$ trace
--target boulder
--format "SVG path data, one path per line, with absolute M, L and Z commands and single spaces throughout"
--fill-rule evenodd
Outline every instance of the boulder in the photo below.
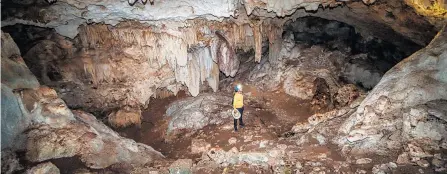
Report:
M 9 34 L 2 32 L 1 39 L 1 86 L 1 126 L 1 147 L 2 149 L 10 147 L 17 148 L 14 143 L 20 139 L 24 138 L 17 135 L 24 131 L 29 124 L 31 119 L 22 113 L 20 107 L 20 103 L 17 91 L 24 89 L 31 89 L 39 87 L 39 83 L 32 73 L 30 71 L 20 56 L 20 52 L 17 46 Z
M 108 116 L 108 121 L 110 125 L 116 128 L 125 127 L 132 125 L 135 125 L 139 127 L 141 126 L 141 111 L 140 109 L 136 109 L 127 106 L 123 108 L 113 112 Z
M 5 85 L 12 89 L 18 89 L 35 88 L 39 87 L 39 83 L 35 77 L 28 68 L 25 63 L 21 56 L 21 54 L 16 44 L 8 33 L 4 33 L 2 30 L 1 42 L 2 46 L 1 51 L 2 51 L 1 60 L 1 74 L 2 76 L 1 81 L 2 85 Z
M 60 171 L 55 165 L 50 162 L 45 162 L 47 163 L 42 163 L 35 166 L 25 172 L 27 174 L 59 174 L 60 172 Z
M 2 150 L 9 147 L 13 148 L 17 146 L 15 146 L 15 142 L 20 141 L 19 139 L 25 140 L 25 137 L 19 137 L 20 133 L 24 131 L 30 123 L 30 118 L 25 115 L 21 112 L 20 104 L 17 95 L 13 93 L 9 87 L 2 85 L 1 90 L 1 136 L 1 144 Z
M 220 124 L 227 120 L 231 117 L 231 113 L 232 109 L 231 104 L 232 99 L 229 97 L 220 95 L 212 94 L 205 94 L 195 97 L 188 98 L 181 100 L 179 100 L 169 105 L 165 115 L 171 118 L 169 122 L 168 129 L 168 133 L 175 130 L 187 129 L 192 130 L 197 130 L 202 128 L 210 124 Z
M 439 149 L 442 145 L 442 140 L 447 138 L 445 114 L 447 115 L 446 109 L 447 91 L 447 82 L 446 78 L 447 70 L 447 32 L 444 27 L 427 47 L 415 53 L 398 64 L 388 71 L 360 105 L 357 109 L 344 123 L 339 130 L 340 135 L 335 141 L 345 149 L 351 153 L 361 153 L 374 152 L 386 154 L 390 149 L 398 149 L 408 142 L 416 142 L 425 150 Z

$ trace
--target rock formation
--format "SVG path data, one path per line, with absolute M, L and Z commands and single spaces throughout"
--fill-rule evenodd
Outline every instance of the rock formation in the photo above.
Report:
M 391 150 L 400 148 L 404 146 L 416 145 L 426 151 L 437 150 L 444 148 L 447 134 L 446 130 L 445 107 L 447 96 L 446 83 L 447 51 L 447 46 L 445 42 L 447 35 L 445 27 L 427 47 L 415 53 L 411 56 L 405 59 L 387 72 L 378 84 L 368 95 L 360 105 L 356 112 L 352 114 L 340 129 L 343 136 L 339 139 L 339 143 L 344 146 L 345 150 L 350 149 L 350 153 L 361 153 L 376 152 L 385 153 Z
M 140 165 L 144 165 L 156 159 L 163 158 L 163 155 L 148 146 L 120 136 L 101 122 L 98 121 L 93 115 L 80 111 L 73 111 L 68 108 L 63 100 L 59 98 L 54 90 L 45 86 L 40 86 L 36 79 L 22 62 L 20 62 L 21 58 L 18 53 L 13 53 L 19 49 L 11 39 L 8 34 L 2 32 L 2 56 L 11 56 L 2 58 L 2 103 L 2 153 L 4 149 L 21 150 L 26 152 L 25 160 L 37 163 L 56 158 L 71 157 L 79 157 L 85 166 L 98 169 L 108 167 L 114 164 L 123 163 Z M 38 171 L 59 172 L 51 163 L 44 163 L 27 171 L 31 173 L 38 173 Z

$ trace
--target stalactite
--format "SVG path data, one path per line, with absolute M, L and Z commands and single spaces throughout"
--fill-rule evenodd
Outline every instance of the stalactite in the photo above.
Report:
M 278 57 L 281 50 L 282 38 L 282 28 L 275 25 L 269 25 L 268 30 L 269 49 L 269 60 L 271 63 L 276 62 L 278 61 Z
M 176 95 L 173 92 L 168 89 L 164 88 L 157 88 L 155 93 L 154 94 L 154 98 L 159 98 L 161 99 L 173 96 Z
M 107 45 L 113 41 L 111 34 L 106 25 L 86 25 L 88 26 L 84 26 L 80 27 L 79 37 L 82 45 L 85 48 L 96 48 L 102 45 Z
M 253 34 L 255 46 L 255 60 L 256 62 L 260 62 L 261 61 L 262 53 L 262 40 L 261 25 L 262 21 L 260 22 L 256 22 L 252 24 Z
M 193 21 L 189 27 L 180 28 L 177 30 L 163 28 L 153 28 L 146 26 L 137 26 L 125 24 L 115 27 L 108 27 L 105 25 L 99 25 L 85 26 L 80 29 L 80 40 L 83 46 L 92 48 L 116 49 L 121 51 L 127 56 L 138 61 L 148 61 L 150 68 L 159 69 L 167 64 L 174 74 L 175 81 L 155 87 L 164 87 L 176 94 L 179 88 L 176 84 L 181 84 L 185 85 L 193 96 L 198 95 L 200 86 L 206 81 L 213 91 L 218 91 L 219 75 L 220 71 L 229 76 L 234 76 L 238 69 L 240 63 L 235 54 L 235 49 L 240 48 L 247 50 L 254 48 L 260 52 L 262 39 L 261 23 L 257 23 L 253 29 L 250 25 L 241 23 L 238 24 L 230 22 L 226 23 L 217 23 L 209 24 L 209 22 L 197 21 Z M 85 73 L 92 78 L 94 84 L 112 82 L 114 78 L 113 69 L 108 62 L 101 63 L 91 61 L 84 63 L 84 69 Z
M 219 68 L 226 76 L 230 76 L 234 77 L 235 76 L 238 69 L 240 63 L 235 54 L 235 51 L 228 38 L 222 33 L 218 31 L 216 31 L 216 35 L 219 39 L 214 41 L 217 41 L 217 43 L 212 43 L 218 45 L 214 47 L 218 49 L 215 53 L 215 57 L 216 55 L 217 57 Z
M 213 90 L 215 92 L 217 92 L 219 84 L 219 71 L 220 73 L 218 65 L 215 63 L 214 63 L 210 73 L 207 79 L 206 79 L 209 85 Z

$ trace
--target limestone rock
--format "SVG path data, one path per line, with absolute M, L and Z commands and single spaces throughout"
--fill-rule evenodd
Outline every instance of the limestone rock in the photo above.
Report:
M 293 126 L 292 131 L 296 133 L 303 133 L 308 131 L 311 127 L 311 125 L 307 122 L 301 122 L 297 123 L 297 124 Z
M 412 144 L 408 144 L 408 147 L 410 156 L 415 157 L 421 158 L 430 157 L 433 155 L 425 151 L 420 147 L 416 145 Z
M 124 107 L 124 108 L 114 112 L 113 111 L 110 115 L 109 113 L 108 120 L 109 124 L 116 128 L 125 127 L 132 125 L 135 125 L 139 127 L 141 126 L 141 111 L 142 110 L 129 107 Z
M 394 163 L 394 165 L 392 164 L 387 163 L 385 164 L 380 164 L 374 165 L 374 167 L 372 169 L 372 173 L 375 174 L 386 174 L 391 173 L 393 169 L 397 167 Z
M 408 153 L 405 152 L 401 154 L 398 156 L 396 163 L 397 161 L 397 164 L 409 164 L 410 162 L 409 156 Z
M 433 158 L 431 163 L 435 166 L 438 167 L 442 167 L 445 163 L 445 162 L 439 159 L 435 158 Z
M 1 159 L 2 163 L 1 164 L 1 169 L 2 173 L 9 174 L 15 173 L 18 171 L 23 169 L 23 167 L 19 162 L 19 160 L 15 152 L 14 152 L 10 150 L 3 150 L 2 148 Z
M 2 86 L 5 85 L 12 89 L 18 89 L 37 88 L 40 84 L 34 76 L 30 71 L 22 58 L 17 46 L 9 34 L 2 31 L 1 40 L 2 47 L 1 64 L 1 72 L 2 78 L 1 80 Z
M 42 163 L 35 166 L 25 172 L 27 174 L 59 174 L 60 172 L 59 170 L 55 165 L 50 162 L 45 162 L 47 163 Z
M 179 159 L 175 161 L 175 162 L 170 165 L 169 169 L 169 173 L 176 174 L 191 174 L 192 172 L 192 167 L 193 163 L 191 159 Z
M 1 42 L 2 46 L 1 49 L 2 54 L 2 58 L 13 58 L 13 56 L 19 56 L 19 58 L 21 54 L 19 49 L 13 39 L 8 33 L 4 33 L 2 29 L 1 36 Z
M 105 168 L 111 165 L 119 163 L 124 163 L 139 165 L 143 165 L 155 159 L 164 158 L 161 154 L 150 147 L 146 145 L 138 143 L 132 140 L 121 137 L 115 132 L 99 121 L 93 115 L 80 111 L 73 111 L 69 110 L 63 101 L 57 96 L 55 91 L 47 87 L 42 87 L 36 90 L 27 90 L 23 91 L 23 97 L 18 97 L 21 112 L 31 119 L 33 126 L 28 128 L 26 135 L 26 159 L 33 162 L 39 162 L 51 159 L 57 158 L 78 156 L 89 168 Z
M 1 115 L 1 144 L 2 148 L 15 147 L 15 142 L 19 139 L 25 139 L 22 137 L 18 136 L 21 132 L 25 130 L 30 123 L 30 118 L 23 114 L 20 107 L 21 103 L 17 100 L 18 96 L 12 92 L 12 89 L 2 85 L 1 90 L 1 101 L 2 99 L 1 110 L 2 110 Z
M 2 50 L 1 59 L 1 98 L 2 102 L 1 109 L 2 110 L 1 115 L 1 143 L 2 149 L 10 147 L 15 148 L 21 148 L 13 144 L 20 139 L 23 140 L 23 137 L 19 136 L 20 133 L 25 130 L 30 123 L 31 118 L 21 112 L 21 103 L 19 99 L 19 93 L 13 92 L 19 90 L 37 88 L 39 87 L 39 83 L 30 71 L 23 60 L 20 56 L 20 52 L 15 42 L 14 42 L 9 34 L 2 31 L 1 38 Z
M 347 84 L 349 85 L 345 85 L 338 89 L 338 91 L 335 96 L 335 99 L 339 106 L 345 106 L 354 101 L 360 95 L 358 90 L 356 86 L 351 84 Z
M 372 159 L 368 158 L 360 158 L 362 159 L 357 159 L 356 162 L 356 164 L 368 164 L 372 162 Z
M 430 163 L 426 160 L 423 159 L 416 162 L 419 166 L 426 168 L 430 166 Z
M 231 145 L 236 144 L 237 140 L 235 137 L 231 137 L 228 141 L 229 145 Z
M 283 87 L 285 92 L 290 95 L 304 100 L 311 99 L 316 95 L 319 89 L 323 87 L 327 89 L 327 93 L 332 94 L 336 93 L 332 91 L 337 91 L 338 87 L 334 82 L 331 74 L 327 70 L 307 71 L 292 70 L 288 70 L 286 75 L 285 73 L 286 78 L 284 81 L 284 85 Z M 325 85 L 320 87 L 317 80 L 322 80 Z
M 438 117 L 434 115 L 428 117 L 428 110 L 436 110 L 436 113 L 445 113 L 439 106 L 443 105 L 447 99 L 446 82 L 441 74 L 445 73 L 447 65 L 447 44 L 445 41 L 447 37 L 447 33 L 444 28 L 427 47 L 415 53 L 398 64 L 386 73 L 379 83 L 368 95 L 358 108 L 356 112 L 351 115 L 340 128 L 341 135 L 346 137 L 357 136 L 357 142 L 352 148 L 354 153 L 376 152 L 385 153 L 390 149 L 399 149 L 402 142 L 415 141 L 421 143 L 421 146 L 428 147 L 440 146 L 439 141 L 441 137 L 446 138 L 446 134 L 445 124 L 433 121 L 430 121 L 429 117 Z M 348 143 L 347 138 L 338 142 L 342 144 Z M 382 137 L 390 137 L 385 142 Z M 430 127 L 430 133 L 426 128 Z M 394 136 L 389 136 L 393 134 L 397 134 Z
M 231 117 L 231 112 L 232 108 L 230 107 L 231 99 L 230 97 L 216 95 L 205 94 L 192 98 L 188 98 L 174 102 L 168 106 L 166 113 L 167 116 L 172 118 L 169 123 L 168 128 L 168 132 L 175 131 L 173 130 L 190 129 L 195 130 L 200 129 L 209 124 L 218 124 L 223 123 L 226 119 Z
M 211 144 L 206 142 L 204 139 L 192 139 L 191 144 L 191 153 L 195 154 L 199 154 L 205 152 L 206 152 L 211 148 Z

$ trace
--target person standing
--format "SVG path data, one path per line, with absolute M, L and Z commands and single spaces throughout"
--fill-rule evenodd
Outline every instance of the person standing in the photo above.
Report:
M 242 87 L 241 85 L 237 85 L 236 87 L 235 85 L 235 92 L 233 100 L 233 108 L 237 110 L 240 113 L 239 122 L 240 127 L 243 128 L 244 126 L 242 115 L 243 115 L 244 108 L 243 97 L 242 91 Z M 239 119 L 234 119 L 234 131 L 237 132 L 238 130 L 237 124 L 238 120 Z

